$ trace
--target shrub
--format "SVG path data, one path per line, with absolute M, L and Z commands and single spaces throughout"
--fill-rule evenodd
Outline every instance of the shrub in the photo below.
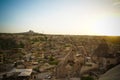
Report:
M 81 80 L 94 80 L 94 78 L 90 76 L 86 76 L 88 77 L 82 77 Z
M 50 61 L 49 64 L 52 65 L 57 65 L 58 63 L 58 61 Z

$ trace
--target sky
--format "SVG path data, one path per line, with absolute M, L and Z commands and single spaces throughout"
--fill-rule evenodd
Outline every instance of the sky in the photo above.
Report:
M 14 33 L 25 32 L 31 30 L 32 30 L 35 32 L 43 33 L 48 34 L 61 34 L 80 35 L 116 35 L 120 36 L 120 0 L 0 0 L 0 33 Z

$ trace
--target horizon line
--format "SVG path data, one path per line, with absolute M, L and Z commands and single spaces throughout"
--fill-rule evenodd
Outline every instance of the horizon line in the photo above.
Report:
M 24 31 L 22 32 L 23 31 L 19 32 L 0 32 L 0 34 L 15 34 L 26 33 L 30 31 L 33 31 L 33 34 L 39 34 L 52 35 L 63 35 L 66 36 L 64 35 L 73 36 L 116 36 L 120 37 L 120 35 L 110 35 L 104 34 L 106 35 L 100 34 L 70 34 L 62 33 L 64 34 L 56 33 L 50 33 L 38 32 L 31 30 L 29 30 L 25 32 Z

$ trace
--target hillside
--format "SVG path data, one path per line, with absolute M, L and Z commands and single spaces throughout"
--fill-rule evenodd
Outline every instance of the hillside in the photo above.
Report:
M 44 72 L 49 73 L 49 71 L 51 75 L 53 75 L 51 80 L 57 80 L 54 78 L 66 78 L 70 76 L 70 78 L 78 77 L 83 76 L 80 78 L 90 78 L 96 80 L 103 74 L 110 69 L 120 63 L 120 36 L 97 36 L 69 35 L 57 35 L 41 34 L 30 31 L 28 32 L 10 34 L 8 33 L 1 33 L 0 36 L 0 73 L 8 72 L 14 68 L 23 69 L 29 68 L 32 69 L 37 72 L 37 76 L 40 78 L 39 74 L 40 75 L 44 74 Z M 87 77 L 84 75 L 88 75 Z M 44 77 L 46 76 L 45 74 Z M 68 75 L 67 77 L 65 76 Z
M 117 66 L 111 69 L 101 76 L 99 80 L 119 80 L 120 78 L 119 74 L 120 76 L 120 65 Z
M 41 34 L 37 34 L 31 31 L 32 34 L 25 33 L 23 34 L 4 34 L 6 33 L 2 34 L 1 32 L 0 37 L 0 50 L 4 52 L 4 51 L 8 50 L 12 50 L 20 48 L 23 49 L 23 52 L 21 53 L 26 54 L 33 53 L 40 54 L 44 53 L 45 54 L 54 54 L 52 55 L 62 54 L 64 55 L 68 53 L 70 48 L 72 48 L 72 46 L 84 46 L 84 48 L 85 48 L 88 55 L 97 54 L 99 54 L 97 53 L 102 50 L 106 51 L 105 48 L 106 50 L 107 48 L 107 52 L 104 52 L 99 53 L 100 55 L 111 53 L 115 53 L 120 50 L 119 45 L 120 47 L 120 37 L 118 36 L 87 36 L 71 35 L 49 35 Z M 12 51 L 8 52 L 12 54 Z

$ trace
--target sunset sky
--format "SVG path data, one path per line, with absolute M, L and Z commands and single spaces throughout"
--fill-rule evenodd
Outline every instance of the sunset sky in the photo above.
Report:
M 82 35 L 116 35 L 120 36 L 120 0 L 0 0 L 0 33 L 12 33 L 25 32 L 29 30 L 32 30 L 36 32 L 48 34 L 63 34 Z

